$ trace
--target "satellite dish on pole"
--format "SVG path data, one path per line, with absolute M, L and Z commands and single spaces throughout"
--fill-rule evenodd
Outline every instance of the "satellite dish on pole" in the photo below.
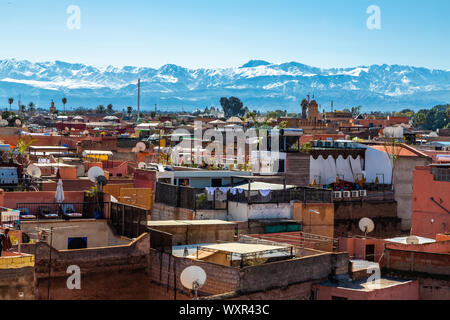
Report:
M 15 121 L 15 125 L 17 126 L 21 126 L 22 124 L 21 120 L 20 119 L 16 119 Z
M 138 164 L 138 168 L 141 169 L 147 169 L 147 164 L 145 162 L 141 162 Z
M 134 152 L 142 152 L 146 150 L 146 144 L 142 142 L 138 142 L 135 147 L 135 149 L 136 151 Z
M 369 218 L 362 218 L 359 222 L 359 227 L 361 231 L 365 233 L 365 236 L 367 236 L 367 234 L 372 232 L 374 229 L 374 222 Z
M 419 244 L 419 238 L 416 236 L 409 236 L 408 238 L 407 236 L 406 243 L 409 244 Z
M 102 191 L 102 187 L 107 184 L 107 180 L 105 176 L 104 175 L 104 170 L 99 167 L 95 166 L 95 167 L 90 168 L 88 172 L 88 176 L 89 180 L 96 184 L 99 184 L 100 186 L 100 191 Z
M 97 177 L 102 176 L 104 176 L 104 170 L 99 167 L 95 166 L 91 168 L 90 168 L 88 172 L 88 176 L 89 180 L 95 183 L 97 183 Z
M 27 174 L 34 178 L 40 178 L 41 176 L 41 172 L 40 168 L 35 165 L 32 164 L 28 166 L 26 170 Z
M 200 267 L 196 266 L 190 266 L 183 270 L 183 271 L 180 276 L 180 280 L 183 286 L 186 288 L 195 292 L 195 296 L 194 300 L 198 300 L 198 289 L 202 287 L 206 281 L 206 274 L 204 270 Z

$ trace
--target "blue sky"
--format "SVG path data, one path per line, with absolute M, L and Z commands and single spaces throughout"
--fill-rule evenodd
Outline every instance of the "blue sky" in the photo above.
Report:
M 100 65 L 130 65 L 157 67 L 171 63 L 193 68 L 202 67 L 224 67 L 239 66 L 251 59 L 261 59 L 276 63 L 294 61 L 320 67 L 342 67 L 375 64 L 402 64 L 444 69 L 450 69 L 450 18 L 450 1 L 446 0 L 313 0 L 183 0 L 108 0 L 83 1 L 79 0 L 0 0 L 0 58 L 14 58 L 35 61 L 59 60 Z M 81 10 L 81 30 L 69 30 L 65 24 L 69 16 L 66 12 L 68 5 L 78 5 Z M 378 5 L 381 10 L 381 30 L 368 30 L 366 23 L 368 16 L 366 10 L 369 5 Z

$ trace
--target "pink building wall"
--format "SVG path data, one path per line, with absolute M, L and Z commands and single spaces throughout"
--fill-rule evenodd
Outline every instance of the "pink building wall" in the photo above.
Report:
M 385 288 L 368 291 L 357 290 L 339 287 L 334 287 L 322 285 L 315 285 L 314 287 L 315 299 L 320 300 L 332 300 L 332 297 L 336 297 L 345 298 L 349 300 L 419 300 L 419 283 L 416 279 L 412 281 Z

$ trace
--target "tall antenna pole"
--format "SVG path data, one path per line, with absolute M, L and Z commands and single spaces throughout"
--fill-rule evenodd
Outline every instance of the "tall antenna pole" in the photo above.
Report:
M 140 120 L 140 79 L 138 79 L 138 107 L 137 110 L 138 108 L 137 112 L 138 112 L 137 120 Z

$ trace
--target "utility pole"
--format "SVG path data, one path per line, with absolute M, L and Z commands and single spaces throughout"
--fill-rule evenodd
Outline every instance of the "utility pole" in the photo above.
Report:
M 137 119 L 139 122 L 140 118 L 140 79 L 138 79 L 138 103 L 137 110 L 138 108 L 137 113 L 138 111 Z

